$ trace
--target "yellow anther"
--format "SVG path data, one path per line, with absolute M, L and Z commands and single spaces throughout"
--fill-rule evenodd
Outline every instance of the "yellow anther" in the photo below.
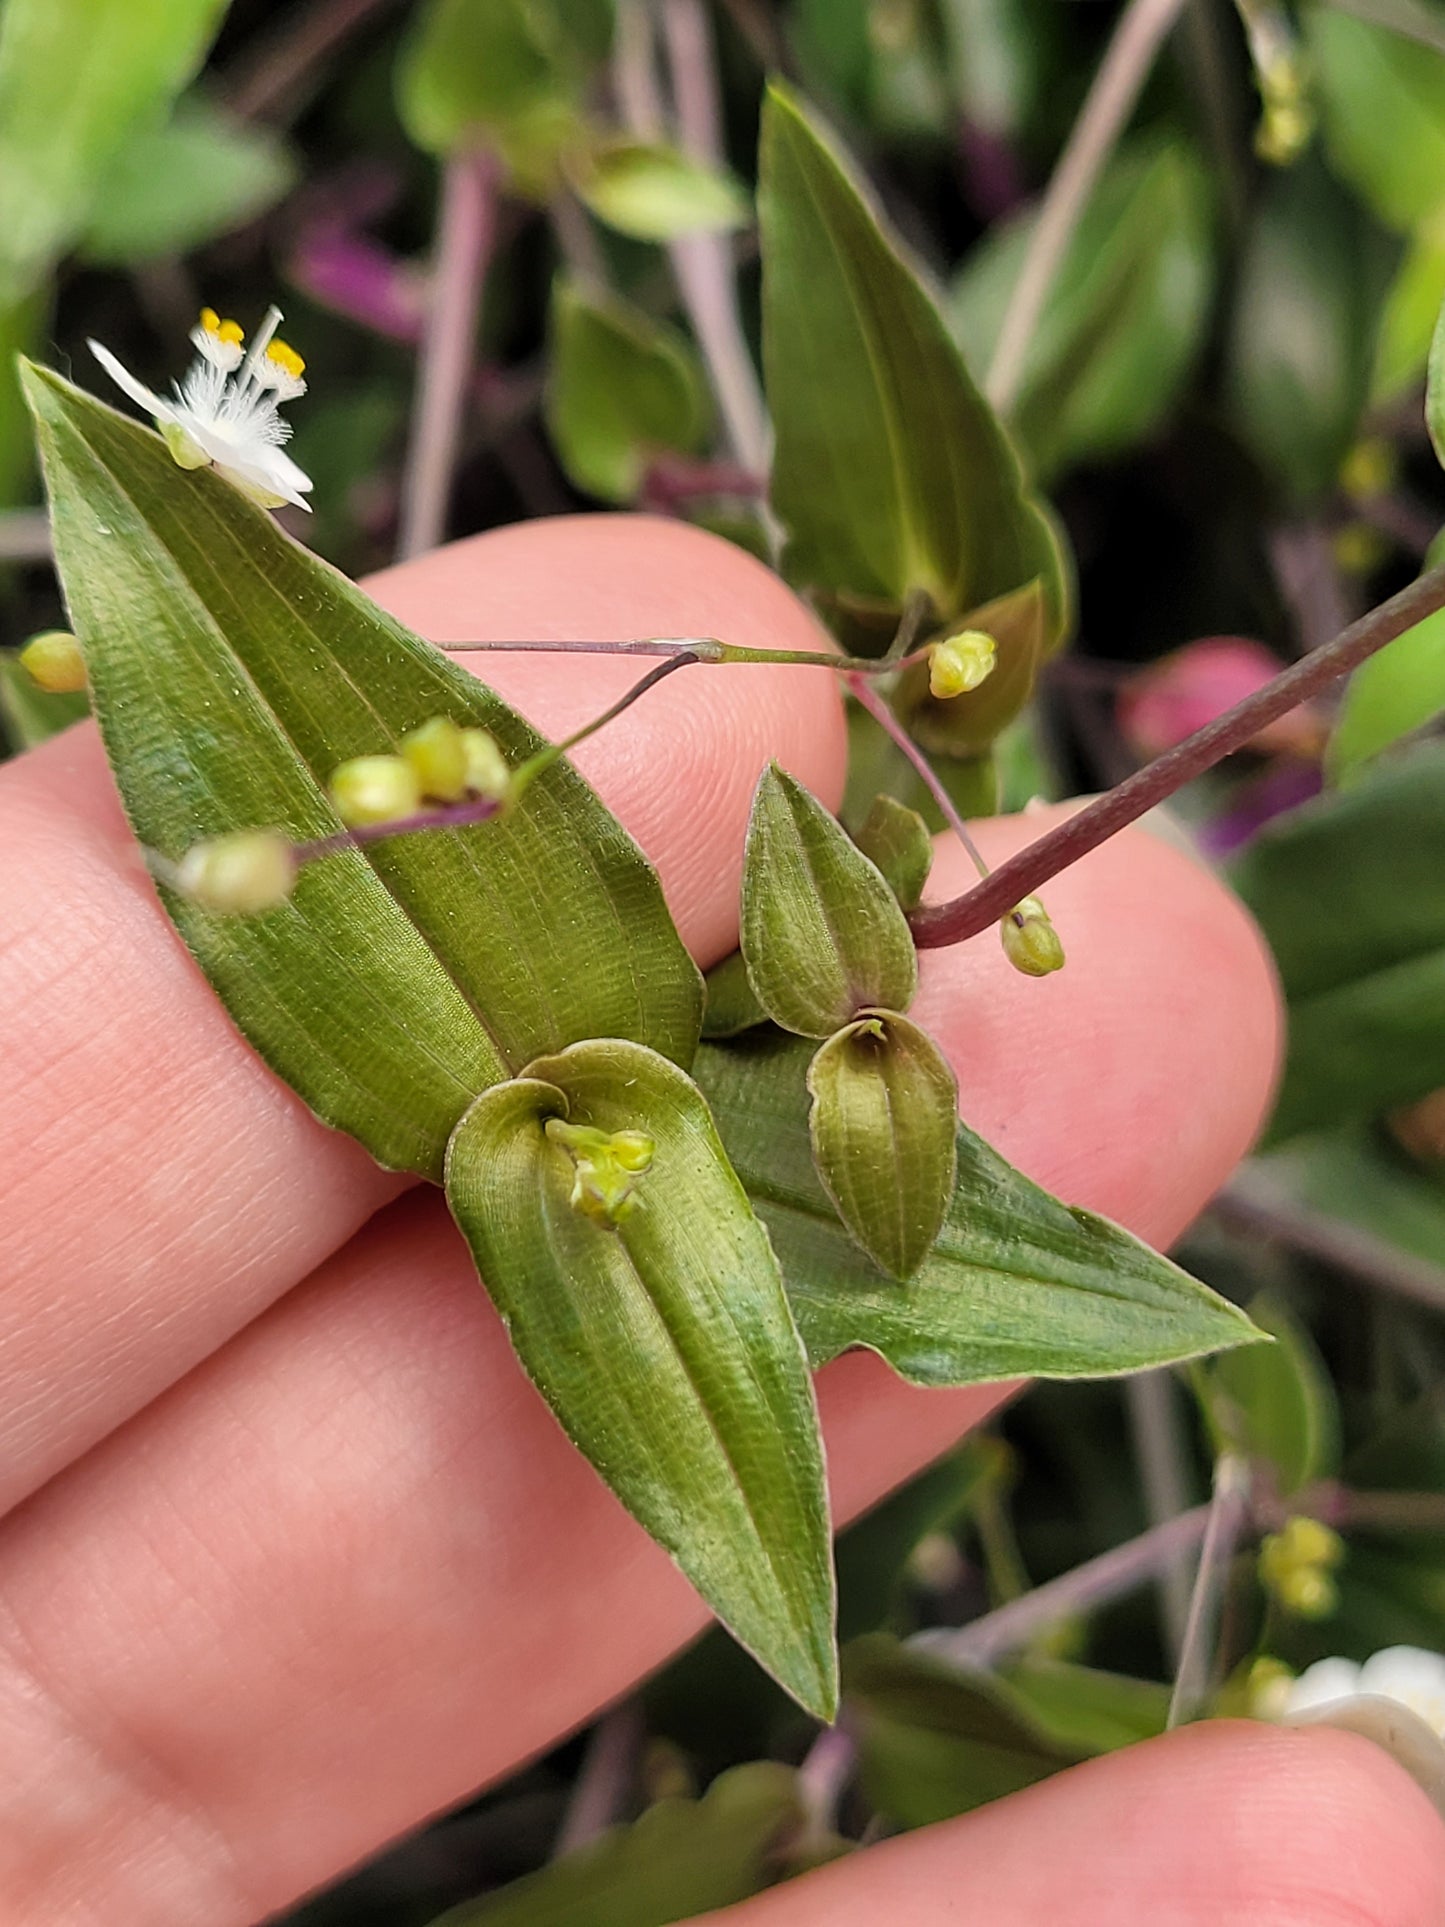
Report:
M 215 310 L 208 307 L 202 309 L 199 319 L 199 325 L 206 333 L 214 335 L 222 342 L 234 345 L 241 345 L 244 340 L 244 333 L 239 324 L 232 319 L 222 319 Z
M 299 379 L 304 372 L 305 363 L 302 357 L 288 344 L 276 337 L 266 347 L 266 358 L 293 379 Z

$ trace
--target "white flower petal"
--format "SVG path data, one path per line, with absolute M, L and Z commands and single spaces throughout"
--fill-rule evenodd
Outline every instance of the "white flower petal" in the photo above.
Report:
M 1284 1707 L 1285 1716 L 1290 1716 L 1308 1711 L 1358 1695 L 1362 1690 L 1360 1665 L 1342 1657 L 1331 1657 L 1314 1663 L 1290 1685 Z
M 1381 1650 L 1368 1659 L 1361 1670 L 1359 1691 L 1392 1699 L 1416 1712 L 1437 1735 L 1445 1736 L 1445 1656 L 1415 1647 L 1399 1646 Z
M 309 477 L 280 450 L 262 448 L 239 455 L 235 452 L 217 459 L 217 467 L 244 487 L 263 495 L 277 498 L 309 512 L 310 506 L 304 495 L 313 485 Z
M 127 396 L 156 420 L 175 420 L 178 413 L 173 403 L 167 402 L 130 374 L 109 350 L 93 339 L 88 339 L 87 345 L 101 365 Z

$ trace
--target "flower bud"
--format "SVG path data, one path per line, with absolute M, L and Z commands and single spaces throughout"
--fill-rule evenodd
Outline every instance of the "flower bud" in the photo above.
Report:
M 400 745 L 401 754 L 414 771 L 424 796 L 444 803 L 460 801 L 468 789 L 468 757 L 464 731 L 446 716 L 435 716 L 402 737 Z
M 352 758 L 333 771 L 329 787 L 332 802 L 345 824 L 351 828 L 403 818 L 420 810 L 422 799 L 421 784 L 413 765 L 401 755 L 375 755 Z
M 1336 1611 L 1339 1603 L 1338 1589 L 1329 1574 L 1314 1566 L 1300 1566 L 1283 1574 L 1272 1589 L 1281 1605 L 1300 1618 L 1317 1620 L 1329 1617 Z
M 86 688 L 86 670 L 79 643 L 72 633 L 56 630 L 35 635 L 19 652 L 19 661 L 33 681 L 44 691 L 54 694 L 76 693 Z
M 1039 898 L 1032 896 L 1024 899 L 1000 921 L 1000 930 L 1003 947 L 1010 963 L 1023 974 L 1038 977 L 1045 976 L 1063 967 L 1065 955 L 1061 940 Z
M 494 736 L 488 731 L 479 727 L 469 727 L 461 731 L 466 762 L 466 789 L 479 797 L 505 802 L 511 793 L 512 771 Z
M 1293 1515 L 1287 1521 L 1279 1536 L 1288 1557 L 1299 1563 L 1331 1568 L 1341 1563 L 1345 1553 L 1345 1545 L 1339 1534 L 1320 1520 L 1304 1515 Z
M 980 630 L 966 630 L 935 644 L 929 656 L 929 678 L 931 694 L 936 698 L 946 700 L 974 690 L 991 674 L 997 662 L 997 644 L 992 636 Z
M 293 845 L 277 832 L 258 830 L 228 834 L 193 845 L 182 858 L 175 875 L 177 891 L 202 908 L 219 913 L 254 914 L 274 907 L 288 900 L 294 883 L 296 868 Z
M 1290 1692 L 1296 1678 L 1290 1667 L 1276 1657 L 1261 1654 L 1250 1666 L 1244 1681 L 1245 1710 L 1255 1719 L 1279 1719 L 1287 1709 Z
M 575 1177 L 569 1200 L 572 1208 L 607 1226 L 623 1222 L 635 1205 L 634 1193 L 639 1176 L 650 1167 L 655 1149 L 653 1138 L 640 1131 L 629 1129 L 610 1134 L 594 1127 L 574 1125 L 555 1117 L 546 1121 L 546 1137 L 566 1150 L 573 1161 Z

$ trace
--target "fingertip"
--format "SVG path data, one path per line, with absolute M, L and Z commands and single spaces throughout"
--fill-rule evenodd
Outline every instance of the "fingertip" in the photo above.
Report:
M 1267 1114 L 1281 1049 L 1280 1005 L 1272 961 L 1247 911 L 1211 870 L 1166 839 L 1136 827 L 1115 837 L 1048 882 L 1041 892 L 1068 956 L 1065 969 L 1040 980 L 1014 972 L 992 930 L 956 947 L 924 953 L 915 1015 L 942 1040 L 958 1071 L 962 1117 L 1016 1164 L 1067 1200 L 1117 1219 L 1155 1243 L 1176 1238 L 1247 1150 Z M 1064 809 L 981 823 L 975 832 L 986 857 L 996 863 L 1048 829 Z M 941 838 L 928 896 L 937 901 L 965 891 L 975 878 L 958 843 Z
M 399 618 L 434 641 L 565 640 L 700 636 L 765 647 L 827 653 L 828 641 L 805 607 L 773 572 L 737 546 L 690 524 L 641 515 L 595 514 L 532 521 L 488 531 L 368 579 L 367 592 Z M 846 761 L 846 730 L 836 677 L 808 667 L 747 666 L 724 669 L 701 666 L 672 676 L 621 720 L 578 749 L 573 759 L 655 863 L 683 938 L 704 966 L 735 947 L 743 846 L 753 788 L 765 763 L 775 757 L 833 807 L 841 797 Z M 580 727 L 637 680 L 649 664 L 607 655 L 496 654 L 459 657 L 548 736 L 559 737 Z

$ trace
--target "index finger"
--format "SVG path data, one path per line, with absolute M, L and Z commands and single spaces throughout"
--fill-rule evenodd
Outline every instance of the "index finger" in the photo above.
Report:
M 0 945 L 0 1059 L 8 1072 L 0 1123 L 0 1168 L 15 1175 L 0 1237 L 0 1510 L 13 1503 L 163 1390 L 316 1267 L 408 1180 L 381 1171 L 356 1142 L 322 1126 L 241 1040 L 165 918 L 123 819 L 94 731 L 86 725 L 0 770 L 0 840 L 5 878 Z M 734 546 L 678 522 L 596 515 L 498 529 L 375 579 L 377 600 L 437 639 L 711 634 L 787 648 L 827 647 L 809 615 L 774 575 Z M 763 762 L 775 755 L 831 801 L 841 789 L 845 737 L 834 678 L 805 667 L 677 676 L 586 747 L 581 767 L 653 859 L 683 937 L 704 965 L 732 947 L 747 800 Z M 500 654 L 471 660 L 546 733 L 561 733 L 596 713 L 638 673 L 636 663 L 595 656 L 568 659 Z

